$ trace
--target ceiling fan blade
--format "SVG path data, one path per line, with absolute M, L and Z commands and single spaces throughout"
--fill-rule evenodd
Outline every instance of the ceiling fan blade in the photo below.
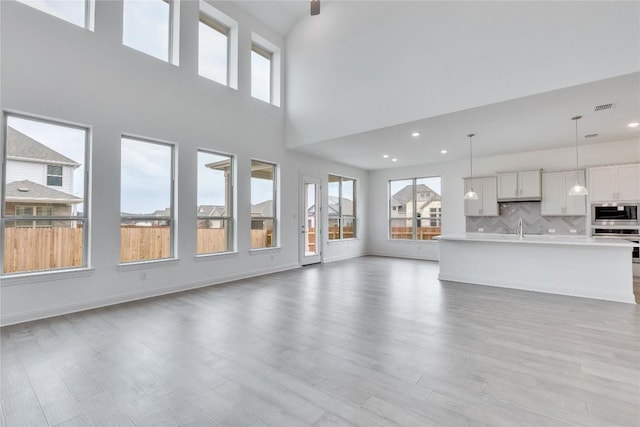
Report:
M 310 12 L 311 16 L 319 15 L 320 13 L 320 0 L 311 0 L 310 3 Z

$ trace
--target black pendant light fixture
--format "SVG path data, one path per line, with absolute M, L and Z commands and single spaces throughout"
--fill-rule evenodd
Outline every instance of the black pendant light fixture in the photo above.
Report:
M 319 15 L 320 13 L 320 0 L 310 0 L 310 12 L 311 16 Z

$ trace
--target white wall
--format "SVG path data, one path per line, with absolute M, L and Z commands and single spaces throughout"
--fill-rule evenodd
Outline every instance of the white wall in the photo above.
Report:
M 1 279 L 1 323 L 6 324 L 284 269 L 298 267 L 298 188 L 301 173 L 315 175 L 326 181 L 328 172 L 357 178 L 362 189 L 359 203 L 366 207 L 367 172 L 289 152 L 284 149 L 284 110 L 251 98 L 249 63 L 252 30 L 283 47 L 283 39 L 228 3 L 212 3 L 240 22 L 240 40 L 239 89 L 235 90 L 197 76 L 197 36 L 198 2 L 182 1 L 180 66 L 176 67 L 122 45 L 122 1 L 97 1 L 95 32 L 90 32 L 19 3 L 4 0 L 0 4 L 0 74 L 1 108 L 91 126 L 92 143 L 90 233 L 91 269 L 87 271 Z M 177 260 L 152 265 L 119 267 L 120 136 L 125 133 L 174 142 L 177 150 Z M 238 253 L 195 259 L 196 237 L 196 151 L 200 146 L 237 155 Z M 250 162 L 252 158 L 277 162 L 281 167 L 280 219 L 281 249 L 250 253 Z M 326 261 L 365 253 L 366 239 L 360 239 L 349 243 L 326 246 Z M 364 230 L 368 227 L 364 217 L 359 224 Z
M 388 181 L 393 179 L 436 176 L 442 176 L 442 234 L 465 233 L 464 200 L 463 178 L 469 175 L 469 160 L 458 162 L 431 164 L 402 168 L 373 171 L 369 172 L 369 245 L 368 250 L 371 255 L 393 256 L 437 260 L 439 256 L 438 242 L 429 241 L 423 242 L 401 241 L 392 241 L 388 239 Z M 494 175 L 499 171 L 529 170 L 539 168 L 546 170 L 565 170 L 575 168 L 575 148 L 561 148 L 555 149 L 474 159 L 474 176 L 485 176 Z M 621 141 L 580 146 L 581 167 L 619 163 L 640 162 L 640 141 L 636 140 Z
M 288 66 L 287 92 L 288 110 L 286 139 L 289 146 L 312 143 L 558 89 L 634 72 L 640 68 L 640 52 L 638 48 L 640 21 L 640 2 L 585 2 L 563 1 L 543 2 L 439 1 L 335 1 L 324 3 L 320 16 L 302 18 L 287 36 Z

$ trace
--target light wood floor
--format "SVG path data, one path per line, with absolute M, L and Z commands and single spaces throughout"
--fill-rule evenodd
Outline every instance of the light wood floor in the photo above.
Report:
M 292 271 L 1 329 L 2 425 L 23 427 L 30 426 L 206 425 L 239 426 L 431 426 L 501 425 L 506 426 L 637 426 L 640 422 L 639 398 L 640 374 L 640 309 L 637 305 L 616 303 L 437 281 L 438 264 L 422 261 L 368 257 Z

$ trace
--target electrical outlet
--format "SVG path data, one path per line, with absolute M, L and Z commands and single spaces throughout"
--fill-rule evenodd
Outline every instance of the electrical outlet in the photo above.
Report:
M 480 228 L 478 228 L 478 232 L 484 232 L 484 228 L 482 227 Z
M 548 228 L 548 233 L 552 234 L 556 232 L 556 230 L 552 228 L 550 228 L 549 230 Z
M 141 274 L 140 272 L 140 279 L 143 281 L 147 280 L 147 274 L 146 272 L 142 272 Z

